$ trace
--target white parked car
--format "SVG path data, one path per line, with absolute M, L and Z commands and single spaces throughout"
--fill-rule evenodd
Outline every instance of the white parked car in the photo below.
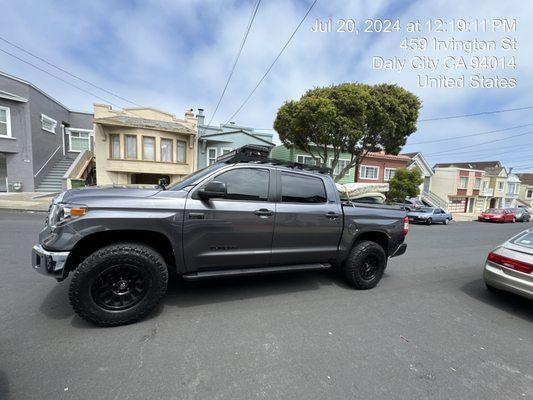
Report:
M 498 247 L 489 253 L 484 269 L 484 280 L 489 290 L 502 290 L 511 292 L 533 300 L 533 229 L 528 229 L 515 236 Z

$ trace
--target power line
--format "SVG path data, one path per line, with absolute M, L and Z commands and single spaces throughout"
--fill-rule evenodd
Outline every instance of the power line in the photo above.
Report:
M 485 144 L 488 144 L 505 140 L 508 140 L 513 138 L 531 134 L 533 133 L 533 131 L 529 131 L 529 132 L 522 133 L 517 135 L 510 136 L 505 138 L 498 139 L 485 142 L 477 143 L 472 145 L 464 146 L 459 147 L 440 152 L 432 153 L 427 154 L 427 156 L 437 155 L 451 152 L 465 148 L 469 148 L 474 147 Z
M 58 76 L 34 64 L 15 55 L 1 48 L 0 47 L 0 51 L 6 54 L 39 70 L 63 82 L 64 83 L 69 85 L 79 90 L 97 98 L 118 108 L 122 107 L 107 100 L 93 93 Z
M 498 110 L 490 111 L 486 111 L 478 113 L 458 115 L 452 116 L 437 117 L 433 118 L 423 119 L 418 120 L 418 122 L 425 122 L 441 120 L 453 119 L 471 117 L 475 116 L 484 115 L 494 114 L 507 112 L 524 110 L 529 109 L 533 109 L 533 106 L 526 106 L 526 107 Z
M 39 60 L 48 65 L 76 79 L 95 88 L 105 92 L 111 95 L 128 103 L 135 105 L 139 107 L 144 107 L 137 103 L 106 89 L 91 82 L 62 68 L 35 54 L 12 42 L 0 36 L 0 40 Z M 8 53 L 5 50 L 4 52 L 11 55 L 13 54 Z
M 258 0 L 253 10 L 242 40 L 236 57 L 222 92 L 217 102 L 216 106 L 212 115 L 208 123 L 210 125 L 216 114 L 220 105 L 236 67 L 238 61 L 242 52 L 244 46 L 253 23 L 259 7 L 261 0 Z
M 235 112 L 228 119 L 226 123 L 228 123 L 239 113 L 249 100 L 266 77 L 275 64 L 291 41 L 317 2 L 319 0 L 314 0 L 301 20 L 274 60 L 263 75 L 256 85 Z
M 467 154 L 469 154 L 474 153 L 482 155 L 480 156 L 487 157 L 491 155 L 485 155 L 485 153 L 491 153 L 489 154 L 495 153 L 495 155 L 510 153 L 516 153 L 517 149 L 517 144 L 512 145 L 499 147 L 498 149 L 483 149 L 469 150 L 457 152 L 454 152 L 454 155 Z M 441 155 L 434 156 L 437 158 L 445 157 L 449 157 L 451 155 L 445 154 Z M 513 149 L 511 150 L 501 152 L 503 151 L 500 151 L 505 149 Z
M 533 123 L 522 125 L 512 127 L 495 130 L 489 131 L 480 132 L 478 133 L 459 136 L 455 136 L 442 139 L 435 140 L 431 140 L 409 143 L 408 142 L 405 146 L 417 145 L 421 144 L 434 143 L 446 141 L 459 139 L 483 135 L 500 132 L 517 129 L 533 125 Z

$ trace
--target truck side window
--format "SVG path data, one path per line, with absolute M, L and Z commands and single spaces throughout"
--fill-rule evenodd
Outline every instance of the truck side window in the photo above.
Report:
M 322 179 L 299 175 L 282 173 L 281 178 L 282 202 L 311 203 L 325 203 L 327 200 L 325 188 Z
M 268 170 L 255 168 L 240 168 L 225 172 L 215 177 L 214 180 L 222 182 L 226 184 L 227 192 L 227 199 L 237 200 L 268 201 L 268 195 L 270 174 Z

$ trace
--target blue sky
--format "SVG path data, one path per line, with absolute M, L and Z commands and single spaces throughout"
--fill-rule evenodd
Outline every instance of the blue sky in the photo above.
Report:
M 533 79 L 530 74 L 533 62 L 533 46 L 529 38 L 533 37 L 533 3 L 519 1 L 446 1 L 442 0 L 398 1 L 387 0 L 365 1 L 320 0 L 268 76 L 243 110 L 235 118 L 235 123 L 262 128 L 271 128 L 277 108 L 287 99 L 296 99 L 311 87 L 350 81 L 374 83 L 389 82 L 397 83 L 417 94 L 423 102 L 421 119 L 527 106 L 533 106 Z M 20 1 L 4 3 L 0 35 L 13 42 L 100 86 L 138 103 L 182 115 L 186 108 L 204 108 L 209 119 L 232 64 L 255 1 L 187 1 L 183 0 L 117 1 Z M 480 72 L 485 75 L 515 76 L 519 82 L 516 89 L 425 89 L 416 87 L 416 71 L 375 71 L 371 69 L 371 56 L 406 56 L 398 46 L 405 34 L 319 34 L 309 31 L 316 18 L 398 18 L 402 22 L 435 18 L 517 18 L 519 31 L 511 36 L 518 38 L 517 69 L 509 72 Z M 525 134 L 516 138 L 472 147 L 467 146 L 533 131 L 533 125 L 479 136 L 460 138 L 465 135 L 533 124 L 533 109 L 478 117 L 419 123 L 418 130 L 410 139 L 404 151 L 422 151 L 431 162 L 501 159 L 508 166 L 525 167 L 533 164 L 533 134 Z M 263 0 L 233 77 L 214 122 L 225 122 L 255 85 L 287 39 L 312 1 Z M 0 52 L 0 70 L 30 81 L 73 109 L 91 111 L 93 102 L 102 102 Z M 466 33 L 462 34 L 443 34 L 440 39 L 494 38 L 502 35 Z M 0 41 L 0 47 L 55 73 L 60 73 Z M 130 106 L 123 101 L 88 86 L 83 87 L 120 106 Z M 417 142 L 453 138 L 457 139 L 423 144 Z M 443 151 L 462 148 L 449 153 Z

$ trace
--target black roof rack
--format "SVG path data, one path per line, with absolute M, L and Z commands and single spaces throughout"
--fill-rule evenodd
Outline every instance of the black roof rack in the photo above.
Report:
M 317 172 L 331 175 L 333 169 L 326 167 L 322 167 L 287 161 L 269 158 L 270 148 L 265 146 L 253 145 L 247 145 L 236 149 L 217 158 L 217 162 L 232 163 L 242 163 L 246 162 L 267 163 L 275 165 L 279 165 L 291 168 Z

